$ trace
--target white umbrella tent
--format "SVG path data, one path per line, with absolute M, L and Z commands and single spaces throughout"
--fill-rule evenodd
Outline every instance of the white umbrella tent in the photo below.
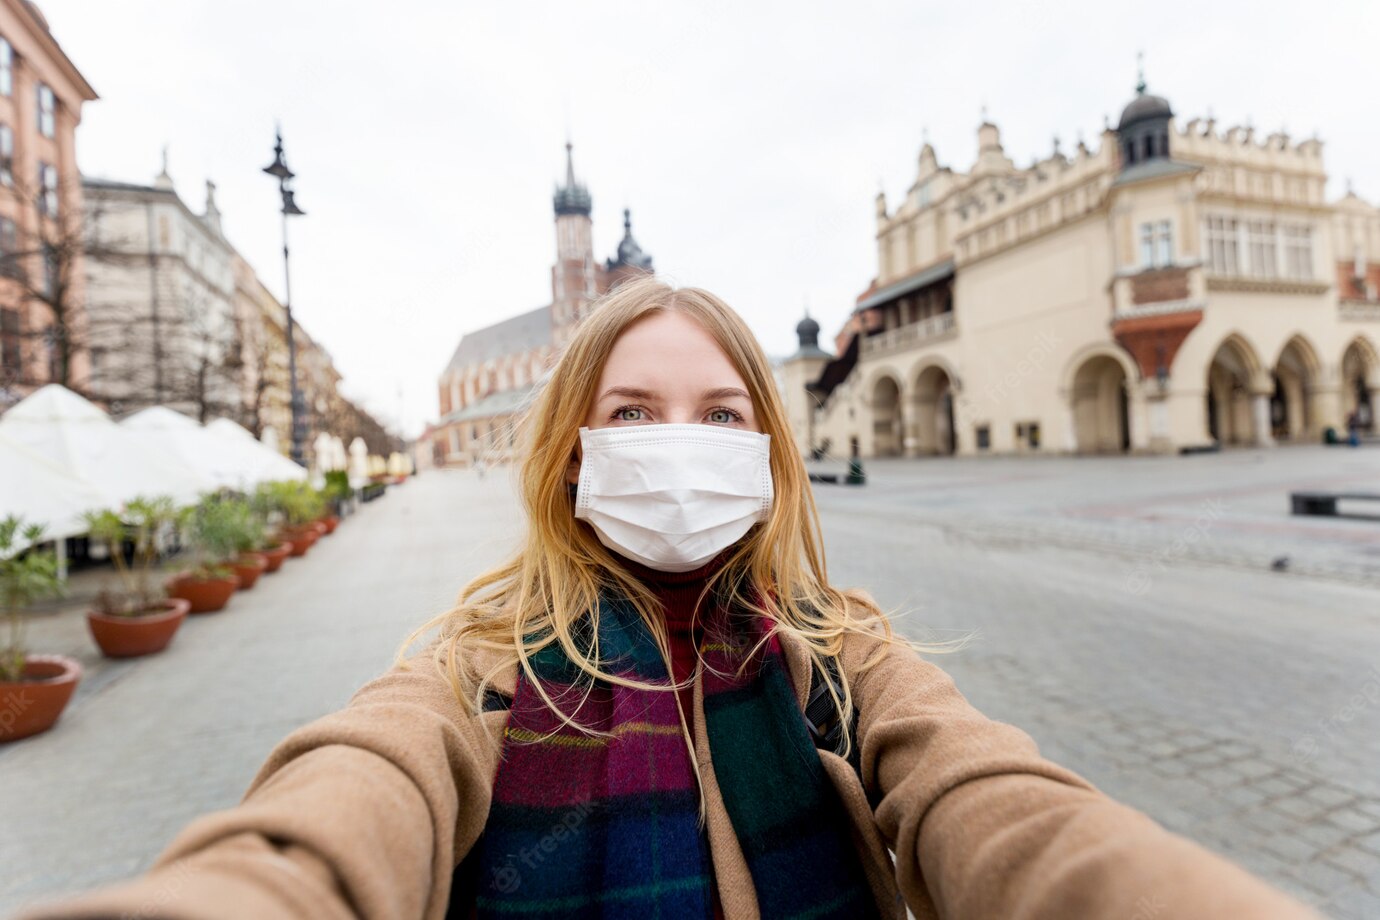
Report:
M 27 523 L 44 525 L 44 538 L 59 540 L 84 533 L 86 529 L 83 519 L 84 512 L 98 510 L 106 505 L 105 497 L 93 484 L 71 475 L 33 450 L 0 435 L 0 519 L 15 514 Z
M 0 417 L 0 435 L 29 449 L 66 476 L 87 482 L 100 494 L 102 506 L 116 508 L 136 497 L 170 496 L 181 504 L 195 502 L 201 492 L 214 488 L 215 482 L 203 472 L 114 423 L 105 413 L 81 396 L 52 383 L 36 391 Z
M 220 448 L 216 439 L 194 420 L 178 412 L 163 406 L 154 406 L 140 411 L 121 421 L 120 425 L 127 430 L 135 432 L 144 440 L 194 468 L 202 471 L 217 487 L 244 488 L 249 485 L 244 474 Z
M 208 423 L 205 430 L 219 449 L 226 455 L 226 459 L 253 482 L 288 480 L 306 481 L 308 474 L 307 470 L 258 441 L 251 432 L 231 420 L 222 418 Z

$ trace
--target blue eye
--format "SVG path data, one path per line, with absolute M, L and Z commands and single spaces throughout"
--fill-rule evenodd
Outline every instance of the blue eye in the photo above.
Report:
M 736 421 L 743 421 L 743 416 L 735 410 L 721 407 L 710 411 L 711 419 L 721 424 L 730 424 Z M 715 419 L 714 416 L 721 416 L 719 415 L 728 416 L 724 418 Z

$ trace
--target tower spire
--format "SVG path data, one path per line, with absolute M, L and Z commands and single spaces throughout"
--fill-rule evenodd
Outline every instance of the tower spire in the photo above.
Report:
M 579 183 L 576 179 L 573 167 L 573 143 L 568 139 L 566 143 L 567 169 L 565 186 L 558 186 L 553 197 L 554 210 L 557 216 L 568 215 L 580 215 L 588 218 L 592 210 L 592 199 L 586 187 Z

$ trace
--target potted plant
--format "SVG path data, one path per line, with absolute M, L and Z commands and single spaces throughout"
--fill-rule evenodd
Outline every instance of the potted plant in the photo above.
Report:
M 36 548 L 44 533 L 41 525 L 24 525 L 21 518 L 12 515 L 0 520 L 0 602 L 9 625 L 7 643 L 0 648 L 0 742 L 15 740 L 45 731 L 55 724 L 71 697 L 81 677 L 81 667 L 76 661 L 65 656 L 29 655 L 24 640 L 23 610 L 37 600 L 59 595 L 62 587 L 55 553 Z
M 250 590 L 262 574 L 267 571 L 269 563 L 268 557 L 262 550 L 267 542 L 264 531 L 248 502 L 238 498 L 226 499 L 230 507 L 227 513 L 229 519 L 228 524 L 234 532 L 234 543 L 236 554 L 229 564 L 240 580 L 239 590 Z M 284 548 L 283 556 L 288 551 Z
M 262 486 L 247 497 L 246 505 L 249 510 L 251 522 L 259 544 L 252 549 L 266 559 L 265 574 L 278 571 L 292 550 L 292 544 L 276 534 L 270 535 L 272 528 L 271 523 L 275 515 L 280 515 L 277 501 L 272 489 Z
M 230 562 L 238 556 L 239 526 L 233 501 L 217 496 L 210 496 L 185 511 L 182 517 L 183 531 L 190 545 L 193 561 L 187 570 L 167 582 L 166 589 L 170 596 L 189 600 L 192 614 L 217 612 L 223 609 L 239 586 L 240 580 Z
M 327 506 L 327 515 L 321 519 L 327 526 L 327 534 L 333 533 L 340 523 L 345 504 L 350 498 L 352 493 L 346 471 L 341 470 L 325 472 L 325 480 L 321 495 Z
M 94 608 L 87 613 L 88 626 L 95 641 L 105 655 L 118 658 L 139 656 L 158 652 L 167 647 L 187 615 L 189 604 L 184 600 L 160 597 L 153 588 L 152 571 L 158 558 L 160 536 L 172 525 L 176 511 L 170 497 L 131 500 L 121 512 L 106 510 L 87 514 L 85 518 L 90 536 L 107 544 L 121 590 L 104 589 L 97 595 Z M 130 558 L 126 560 L 126 544 L 130 545 Z
M 268 484 L 267 493 L 279 512 L 283 522 L 279 530 L 279 536 L 292 544 L 291 556 L 302 557 L 321 535 L 323 529 L 316 527 L 316 521 L 320 518 L 324 504 L 319 494 L 306 483 L 290 481 Z

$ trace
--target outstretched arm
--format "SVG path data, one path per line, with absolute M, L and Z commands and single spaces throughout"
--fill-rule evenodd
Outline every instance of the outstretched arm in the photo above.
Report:
M 498 749 L 492 735 L 503 713 L 476 717 L 465 714 L 425 654 L 407 670 L 396 669 L 362 687 L 345 708 L 294 731 L 272 751 L 239 806 L 199 818 L 182 831 L 146 874 L 136 880 L 30 910 L 20 920 L 132 917 L 146 918 L 353 918 L 444 917 L 451 873 L 457 860 L 475 842 L 486 820 Z
M 1226 917 L 1316 919 L 1319 915 L 1223 858 L 1161 827 L 1143 813 L 1112 800 L 1078 775 L 1041 757 L 1032 738 L 1014 726 L 990 720 L 969 704 L 946 673 L 903 646 L 893 646 L 872 669 L 858 676 L 853 689 L 860 714 L 858 733 L 865 785 L 882 794 L 874 813 L 880 832 L 895 852 L 899 887 L 916 914 L 959 920 L 997 917 L 1058 920 L 1097 918 L 1216 920 Z M 868 638 L 845 649 L 845 668 L 852 675 L 879 645 Z

